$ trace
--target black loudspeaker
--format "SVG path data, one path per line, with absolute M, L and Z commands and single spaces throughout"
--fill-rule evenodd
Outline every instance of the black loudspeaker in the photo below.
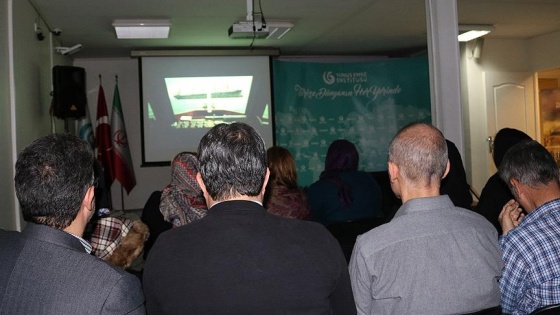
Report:
M 61 119 L 70 118 L 80 118 L 86 116 L 86 106 L 87 100 L 86 96 L 85 75 L 85 69 L 80 67 L 68 66 L 54 66 L 52 71 L 53 77 L 53 112 L 54 116 Z

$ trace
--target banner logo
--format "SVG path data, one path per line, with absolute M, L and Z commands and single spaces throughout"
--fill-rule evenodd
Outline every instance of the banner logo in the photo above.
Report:
M 324 71 L 323 74 L 323 80 L 327 85 L 331 85 L 335 83 L 344 84 L 366 83 L 368 74 L 365 72 L 338 72 L 334 73 L 331 71 Z
M 336 79 L 332 72 L 328 71 L 329 72 L 325 71 L 323 74 L 323 80 L 326 84 L 330 85 L 334 83 L 335 83 Z

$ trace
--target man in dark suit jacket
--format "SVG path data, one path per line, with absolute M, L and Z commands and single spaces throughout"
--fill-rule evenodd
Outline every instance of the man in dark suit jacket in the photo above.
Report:
M 190 224 L 162 233 L 152 248 L 144 269 L 144 289 L 147 311 L 151 314 L 356 314 L 356 309 L 354 304 L 346 262 L 338 243 L 324 227 L 317 223 L 285 218 L 269 214 L 261 204 L 269 174 L 266 164 L 266 153 L 263 140 L 252 127 L 242 123 L 234 123 L 229 125 L 221 124 L 214 127 L 201 139 L 198 151 L 200 170 L 197 179 L 204 193 L 209 210 L 207 216 Z
M 53 134 L 36 140 L 21 152 L 16 163 L 15 188 L 24 219 L 28 222 L 22 233 L 0 231 L 0 314 L 145 314 L 143 297 L 139 280 L 131 274 L 112 266 L 90 254 L 91 246 L 81 237 L 85 227 L 95 210 L 94 199 L 93 155 L 87 144 L 74 136 L 65 134 Z

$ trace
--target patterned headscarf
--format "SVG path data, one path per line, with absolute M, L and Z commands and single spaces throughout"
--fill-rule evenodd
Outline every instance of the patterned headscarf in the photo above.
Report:
M 198 161 L 196 157 L 190 153 L 182 152 L 175 157 L 172 162 L 172 179 L 170 184 L 163 189 L 161 198 L 160 211 L 163 215 L 165 220 L 173 224 L 173 227 L 181 226 L 203 217 L 207 214 L 207 206 L 201 189 L 196 180 L 196 175 L 198 172 Z

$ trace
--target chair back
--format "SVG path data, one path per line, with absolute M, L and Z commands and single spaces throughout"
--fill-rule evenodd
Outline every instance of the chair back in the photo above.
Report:
M 337 222 L 330 225 L 326 228 L 331 232 L 331 234 L 335 237 L 339 243 L 346 259 L 349 263 L 352 252 L 357 236 L 367 232 L 372 229 L 386 222 L 384 218 L 367 218 L 369 219 L 353 220 L 354 221 Z
M 560 304 L 553 304 L 555 305 L 550 305 L 539 308 L 530 313 L 530 315 L 534 315 L 536 314 L 541 315 L 545 315 L 560 314 Z
M 502 310 L 500 305 L 493 307 L 470 313 L 464 314 L 465 315 L 500 315 L 502 314 Z

